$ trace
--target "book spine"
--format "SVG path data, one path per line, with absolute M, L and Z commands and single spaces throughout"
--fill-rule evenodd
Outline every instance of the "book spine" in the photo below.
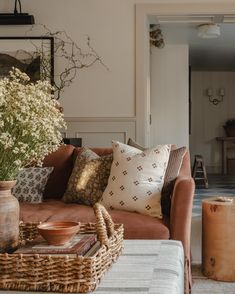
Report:
M 32 253 L 43 254 L 71 254 L 84 255 L 91 247 L 96 241 L 96 237 L 95 235 L 93 236 L 85 237 L 80 241 L 74 247 L 67 249 L 69 248 L 61 249 L 36 249 L 38 250 L 33 249 L 32 252 Z

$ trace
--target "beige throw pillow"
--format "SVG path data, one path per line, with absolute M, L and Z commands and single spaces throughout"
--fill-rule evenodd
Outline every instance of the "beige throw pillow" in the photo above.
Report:
M 171 203 L 171 199 L 173 191 L 175 181 L 179 173 L 182 163 L 185 154 L 187 150 L 185 146 L 180 148 L 171 150 L 169 159 L 165 175 L 163 189 L 162 187 L 161 198 L 161 202 L 163 216 L 164 215 L 170 216 Z M 128 144 L 128 145 L 132 146 L 141 150 L 145 150 L 147 149 L 143 147 L 130 138 L 129 137 Z
M 66 191 L 62 199 L 64 202 L 71 203 L 76 203 L 90 205 L 94 205 L 101 197 L 104 191 L 107 184 L 111 166 L 112 162 L 112 154 L 100 157 L 94 152 L 88 148 L 81 148 L 81 150 L 75 161 L 75 162 L 67 187 Z
M 117 209 L 137 212 L 143 214 L 161 218 L 162 217 L 160 201 L 161 191 L 163 185 L 165 173 L 169 157 L 170 149 L 170 145 L 159 145 L 154 148 L 143 151 L 119 142 L 113 142 L 113 161 L 107 187 L 106 188 L 100 202 L 106 207 L 112 209 Z

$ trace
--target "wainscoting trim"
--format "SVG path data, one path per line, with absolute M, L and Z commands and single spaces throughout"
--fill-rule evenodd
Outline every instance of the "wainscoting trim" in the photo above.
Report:
M 63 133 L 64 137 L 70 138 L 68 137 L 82 138 L 82 146 L 97 147 L 111 147 L 111 141 L 114 140 L 120 141 L 126 143 L 129 137 L 133 138 L 135 141 L 136 135 L 136 117 L 117 117 L 113 118 L 107 117 L 77 117 L 65 117 L 67 124 L 67 130 Z

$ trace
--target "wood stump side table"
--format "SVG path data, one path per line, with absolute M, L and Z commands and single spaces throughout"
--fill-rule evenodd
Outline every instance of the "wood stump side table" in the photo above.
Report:
M 202 273 L 209 278 L 220 281 L 235 281 L 235 201 L 229 202 L 223 202 L 215 200 L 219 197 L 213 197 L 202 200 Z

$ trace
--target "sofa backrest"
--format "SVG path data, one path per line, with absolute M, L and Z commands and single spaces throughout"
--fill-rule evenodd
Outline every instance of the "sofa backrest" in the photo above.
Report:
M 44 194 L 44 199 L 61 199 L 66 189 L 68 181 L 72 171 L 74 162 L 81 149 L 80 147 L 75 147 L 71 145 L 62 145 L 58 150 L 48 155 L 44 160 L 43 166 L 53 166 L 54 169 L 47 183 L 46 188 Z M 180 176 L 191 176 L 190 157 L 188 151 L 184 157 L 180 171 Z M 100 156 L 103 156 L 112 153 L 112 148 L 90 148 Z
M 108 155 L 108 154 L 112 153 L 112 148 L 89 148 L 93 151 L 100 156 Z M 81 147 L 76 147 L 74 150 L 74 161 L 79 153 L 80 153 Z
M 187 150 L 186 154 L 184 156 L 181 167 L 179 174 L 181 176 L 191 177 L 191 169 L 190 154 L 188 150 Z
M 66 189 L 68 181 L 72 171 L 73 165 L 73 154 L 75 147 L 71 145 L 62 145 L 58 150 L 48 155 L 44 160 L 44 162 L 43 166 L 52 166 L 55 168 L 54 169 L 48 180 L 44 193 L 43 197 L 46 199 L 50 198 L 57 199 L 61 199 Z

